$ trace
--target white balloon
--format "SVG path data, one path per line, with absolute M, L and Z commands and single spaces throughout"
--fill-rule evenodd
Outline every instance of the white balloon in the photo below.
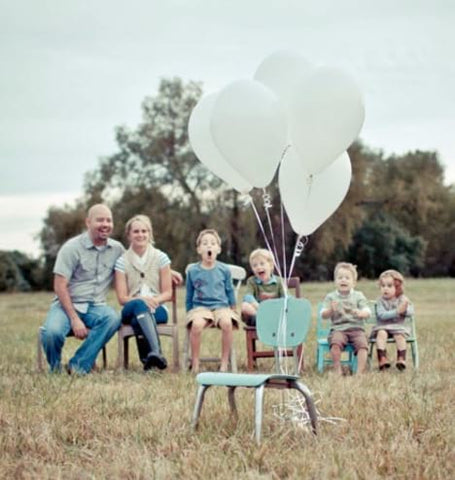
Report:
M 304 79 L 298 82 L 292 93 L 292 101 L 290 105 L 289 130 L 291 142 L 296 148 L 306 170 L 310 173 L 319 173 L 352 144 L 358 135 L 364 122 L 365 112 L 362 94 L 357 84 L 350 76 L 338 69 L 330 67 L 319 67 Z
M 258 67 L 254 75 L 254 79 L 262 83 L 274 91 L 283 104 L 287 106 L 290 100 L 291 94 L 296 84 L 311 72 L 311 64 L 302 56 L 298 53 L 293 51 L 281 50 L 273 53 L 265 58 Z
M 212 138 L 210 130 L 210 121 L 214 104 L 217 97 L 217 93 L 212 93 L 201 98 L 193 110 L 190 117 L 188 127 L 189 140 L 194 152 L 200 161 L 213 173 L 226 182 L 235 189 L 242 193 L 246 193 L 252 189 L 252 185 L 239 174 L 226 160 L 221 154 L 215 145 Z
M 246 79 L 233 82 L 220 91 L 213 107 L 211 123 L 211 131 L 214 142 L 225 159 L 252 185 L 259 188 L 263 188 L 269 184 L 274 175 L 287 142 L 287 124 L 285 114 L 276 95 L 261 83 L 254 80 Z
M 281 163 L 279 174 L 279 187 L 282 201 L 292 227 L 295 232 L 302 236 L 310 235 L 332 215 L 343 201 L 349 189 L 352 173 L 351 164 L 348 154 L 345 152 L 341 155 L 329 166 L 318 174 L 309 174 L 304 168 L 294 149 L 290 148 Z

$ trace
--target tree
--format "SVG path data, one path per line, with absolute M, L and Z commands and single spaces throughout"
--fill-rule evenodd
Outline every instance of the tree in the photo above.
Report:
M 370 278 L 378 277 L 382 271 L 392 268 L 398 270 L 404 275 L 417 275 L 423 266 L 424 260 L 425 242 L 421 237 L 410 235 L 395 219 L 384 214 L 379 214 L 371 219 L 367 219 L 354 236 L 348 252 L 348 260 L 358 265 L 361 274 Z
M 43 252 L 43 288 L 52 289 L 53 268 L 58 252 L 62 244 L 70 238 L 78 234 L 83 230 L 86 213 L 86 207 L 81 199 L 74 208 L 67 205 L 60 207 L 50 207 L 44 220 L 44 224 L 39 236 Z
M 31 259 L 23 253 L 16 251 L 0 251 L 0 291 L 5 291 L 9 292 L 16 291 L 26 291 L 35 290 L 41 288 L 42 274 L 41 266 L 39 261 Z
M 195 239 L 201 228 L 217 228 L 223 240 L 221 260 L 247 266 L 250 250 L 266 244 L 250 205 L 245 205 L 239 194 L 211 173 L 195 156 L 189 143 L 187 128 L 189 117 L 202 93 L 201 84 L 194 82 L 184 83 L 180 78 L 162 79 L 156 95 L 146 97 L 142 105 L 142 121 L 133 129 L 122 126 L 116 129 L 117 152 L 102 159 L 97 167 L 86 175 L 83 195 L 75 208 L 54 208 L 50 210 L 41 234 L 45 257 L 46 278 L 51 279 L 51 271 L 56 254 L 64 240 L 80 232 L 87 207 L 95 203 L 105 202 L 112 208 L 114 215 L 114 238 L 126 241 L 123 232 L 124 224 L 134 214 L 143 213 L 151 217 L 157 245 L 170 254 L 174 268 L 182 271 L 186 264 L 196 260 Z M 381 151 L 372 151 L 357 141 L 349 149 L 353 173 L 349 192 L 337 211 L 309 237 L 302 254 L 296 260 L 293 273 L 306 280 L 326 280 L 331 278 L 334 266 L 339 261 L 350 257 L 364 274 L 374 275 L 369 250 L 380 251 L 380 247 L 368 233 L 384 228 L 377 216 L 384 213 L 392 226 L 392 237 L 382 238 L 382 248 L 393 250 L 388 260 L 421 275 L 455 275 L 455 254 L 450 248 L 455 228 L 455 192 L 443 184 L 443 168 L 434 152 L 410 152 L 406 155 L 385 157 Z M 291 263 L 296 238 L 287 221 L 281 224 L 281 202 L 275 179 L 267 189 L 274 205 L 269 211 L 281 265 L 284 257 Z M 263 214 L 259 191 L 253 191 L 256 203 Z M 415 258 L 417 267 L 412 270 L 408 263 L 409 258 Z M 418 254 L 420 248 L 425 254 L 423 265 Z
M 208 227 L 218 228 L 224 241 L 222 259 L 239 264 L 245 257 L 245 249 L 249 249 L 252 243 L 244 241 L 243 230 L 250 231 L 252 222 L 240 201 L 237 193 L 210 172 L 195 156 L 189 144 L 187 128 L 190 115 L 202 93 L 201 84 L 193 82 L 183 83 L 180 78 L 162 79 L 156 96 L 146 98 L 142 105 L 142 121 L 136 129 L 117 128 L 116 139 L 120 151 L 101 160 L 99 168 L 87 175 L 84 188 L 87 204 L 102 201 L 109 203 L 115 213 L 115 237 L 124 239 L 122 229 L 126 221 L 135 213 L 143 213 L 151 217 L 158 246 L 170 253 L 175 268 L 183 269 L 186 264 L 195 259 L 194 242 L 199 231 Z
M 401 156 L 392 156 L 377 164 L 374 170 L 374 182 L 372 192 L 382 211 L 393 217 L 410 235 L 422 237 L 427 244 L 424 265 L 420 272 L 425 275 L 448 275 L 447 253 L 453 259 L 453 255 L 447 251 L 447 232 L 454 230 L 454 215 L 450 205 L 454 206 L 454 188 L 444 185 L 444 169 L 435 152 L 414 151 Z

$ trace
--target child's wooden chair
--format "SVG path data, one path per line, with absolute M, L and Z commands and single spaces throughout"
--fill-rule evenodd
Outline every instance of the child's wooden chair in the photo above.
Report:
M 246 336 L 247 366 L 247 370 L 251 373 L 256 366 L 256 359 L 261 358 L 274 358 L 274 351 L 269 349 L 257 350 L 257 342 L 258 338 L 256 326 L 246 326 L 245 324 L 244 329 Z M 288 288 L 294 290 L 294 295 L 296 298 L 300 298 L 300 281 L 299 277 L 290 277 L 287 283 Z M 295 359 L 298 363 L 303 354 L 303 347 L 301 344 L 297 350 L 297 355 Z M 285 356 L 292 356 L 294 351 L 288 350 Z M 302 362 L 302 370 L 303 368 L 303 360 Z
M 229 404 L 233 415 L 238 416 L 235 401 L 235 388 L 240 387 L 255 388 L 255 437 L 258 445 L 261 439 L 264 388 L 294 389 L 303 394 L 313 433 L 317 431 L 317 414 L 311 393 L 307 386 L 300 382 L 298 376 L 278 373 L 274 374 L 264 374 L 205 372 L 197 375 L 196 380 L 199 385 L 192 420 L 193 429 L 197 428 L 206 391 L 210 386 L 222 386 L 227 387 Z M 305 339 L 311 323 L 311 307 L 308 300 L 288 297 L 261 302 L 257 312 L 257 333 L 260 341 L 274 348 L 277 367 L 277 372 L 279 365 L 279 356 L 278 349 L 283 348 L 297 348 Z
M 330 346 L 328 340 L 331 324 L 330 318 L 324 319 L 321 315 L 322 307 L 322 303 L 318 304 L 317 321 L 317 341 L 316 364 L 318 372 L 321 373 L 324 371 L 324 366 L 333 365 L 333 362 L 330 353 Z M 357 357 L 356 357 L 353 345 L 348 344 L 343 351 L 343 357 L 340 364 L 348 366 L 354 374 L 357 370 Z
M 236 299 L 238 299 L 239 290 L 243 280 L 246 278 L 246 270 L 242 267 L 237 265 L 227 264 L 230 270 L 235 292 Z M 184 370 L 191 368 L 192 363 L 191 348 L 189 333 L 190 333 L 189 329 L 185 328 L 186 332 L 185 336 L 183 357 L 183 366 Z M 235 349 L 233 343 L 230 354 L 230 368 L 232 372 L 237 372 L 237 366 Z M 222 362 L 220 357 L 205 357 L 201 356 L 199 360 L 202 363 Z M 185 274 L 193 264 L 192 263 L 185 268 Z
M 415 369 L 419 369 L 419 356 L 415 320 L 415 315 L 407 316 L 406 315 L 404 325 L 410 329 L 411 333 L 410 337 L 406 338 L 406 343 L 410 345 L 413 360 L 413 364 Z M 370 366 L 372 363 L 372 358 L 374 347 L 376 344 L 376 339 L 369 338 L 369 346 L 368 359 Z M 370 305 L 372 313 L 372 316 L 368 319 L 368 323 L 376 324 L 376 302 L 371 302 Z M 395 343 L 394 338 L 388 338 L 386 343 Z

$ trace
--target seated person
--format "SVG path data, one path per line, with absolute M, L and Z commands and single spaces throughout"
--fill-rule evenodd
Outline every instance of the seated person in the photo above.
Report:
M 254 275 L 250 276 L 247 280 L 246 286 L 246 290 L 241 307 L 242 320 L 249 326 L 256 326 L 256 313 L 260 302 L 267 299 L 279 298 L 285 296 L 282 279 L 273 274 L 274 266 L 274 259 L 272 253 L 266 249 L 256 249 L 250 255 L 249 261 L 251 269 Z
M 321 312 L 322 318 L 330 318 L 332 324 L 328 339 L 335 373 L 341 374 L 341 353 L 348 343 L 353 344 L 358 362 L 357 374 L 365 373 L 368 350 L 368 340 L 365 331 L 364 321 L 371 315 L 367 300 L 362 292 L 354 290 L 357 279 L 357 273 L 356 266 L 350 263 L 340 262 L 335 266 L 334 275 L 336 290 L 326 295 Z

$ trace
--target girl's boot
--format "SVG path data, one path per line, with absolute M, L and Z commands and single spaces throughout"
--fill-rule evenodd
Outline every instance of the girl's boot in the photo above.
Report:
M 401 371 L 405 370 L 406 366 L 406 350 L 398 350 L 397 355 L 397 361 L 396 365 L 397 369 Z
M 390 368 L 390 364 L 387 358 L 387 352 L 384 348 L 384 350 L 380 349 L 377 349 L 377 353 L 379 368 L 380 371 Z

